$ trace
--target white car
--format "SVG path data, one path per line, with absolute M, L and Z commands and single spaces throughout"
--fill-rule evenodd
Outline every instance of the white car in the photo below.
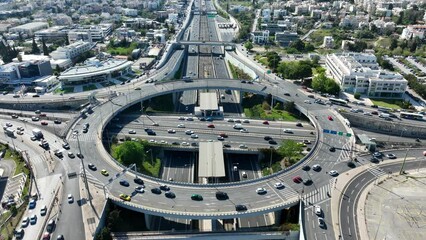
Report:
M 75 158 L 75 156 L 72 152 L 68 152 L 68 157 L 73 158 Z
M 284 186 L 282 182 L 278 182 L 274 184 L 275 188 L 280 189 L 284 188 Z
M 245 178 L 247 178 L 247 174 L 244 170 L 242 173 L 242 177 Z
M 330 172 L 329 170 L 329 175 L 332 176 L 337 176 L 338 174 L 339 173 L 335 170 L 331 170 Z
M 164 140 L 161 140 L 160 143 L 163 144 L 168 144 L 168 142 Z
M 239 131 L 243 133 L 248 133 L 248 130 L 244 128 Z
M 216 138 L 220 141 L 224 141 L 224 137 L 220 136 L 219 136 Z
M 24 217 L 21 224 L 21 227 L 24 228 L 28 226 L 30 221 L 29 218 L 30 217 Z
M 185 132 L 187 135 L 191 135 L 194 134 L 194 131 L 190 130 L 186 130 Z
M 37 219 L 37 217 L 35 214 L 30 217 L 30 222 L 32 225 L 36 223 Z
M 135 191 L 139 193 L 144 193 L 144 188 L 143 187 L 145 186 L 137 186 L 136 188 L 135 186 Z
M 178 124 L 177 127 L 180 128 L 185 128 L 185 125 L 183 124 Z
M 249 123 L 251 122 L 247 119 L 243 120 L 243 123 Z
M 72 194 L 68 194 L 67 200 L 68 198 L 68 203 L 73 203 L 74 202 L 74 198 L 73 198 Z
M 134 130 L 129 130 L 128 133 L 131 134 L 136 134 L 136 131 Z
M 369 112 L 364 112 L 363 115 L 370 116 L 371 116 L 373 115 Z
M 316 215 L 321 216 L 322 215 L 322 211 L 320 207 L 321 206 L 316 205 L 318 206 L 315 206 L 314 210 Z
M 397 158 L 395 154 L 389 153 L 391 154 L 387 154 L 386 157 L 388 157 L 390 159 L 396 159 Z
M 227 122 L 234 122 L 234 119 L 227 119 Z
M 256 191 L 257 194 L 265 194 L 267 192 L 265 188 L 257 188 Z
M 283 129 L 283 132 L 286 133 L 293 133 L 293 131 L 289 129 Z
M 317 171 L 321 169 L 321 166 L 318 164 L 316 164 L 312 166 L 312 169 L 315 171 Z
M 309 100 L 304 100 L 304 103 L 309 104 L 311 104 L 311 101 Z
M 13 126 L 10 122 L 6 122 L 6 126 L 8 127 L 12 127 Z
M 188 117 L 187 116 L 186 121 L 193 121 L 193 118 L 192 117 Z
M 187 142 L 182 142 L 182 144 L 180 145 L 185 146 L 189 146 L 191 145 Z
M 168 131 L 167 129 L 168 133 L 176 133 L 176 130 L 172 129 L 168 129 Z
M 198 138 L 198 135 L 194 134 L 191 134 L 191 138 L 196 139 Z
M 239 148 L 243 149 L 247 149 L 248 148 L 245 144 L 241 144 L 240 143 Z
M 181 116 L 181 117 L 178 118 L 178 120 L 185 120 L 185 118 Z

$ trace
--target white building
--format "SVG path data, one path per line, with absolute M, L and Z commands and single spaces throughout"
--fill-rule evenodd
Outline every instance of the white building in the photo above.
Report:
M 356 53 L 348 52 L 350 53 L 332 54 L 328 54 L 326 57 L 326 66 L 328 71 L 339 84 L 344 92 L 361 93 L 373 97 L 398 98 L 402 97 L 407 87 L 407 81 L 398 73 L 394 73 L 389 71 L 381 70 L 378 65 L 376 57 L 372 54 Z
M 331 36 L 324 36 L 323 45 L 324 48 L 333 48 L 334 46 L 334 38 Z
M 56 50 L 51 53 L 50 54 L 51 57 L 56 60 L 59 59 L 72 59 L 80 55 L 85 52 L 89 51 L 93 46 L 93 44 L 88 42 L 79 41 L 63 47 L 60 47 L 56 49 Z
M 68 34 L 68 38 L 70 43 L 72 43 L 76 41 L 83 40 L 81 41 L 94 42 L 103 41 L 105 37 L 111 34 L 112 30 L 112 24 L 107 24 L 103 23 L 95 26 L 82 26 L 75 29 L 69 31 Z
M 139 14 L 138 13 L 137 9 L 123 8 L 122 10 L 122 14 L 126 16 L 135 17 Z
M 169 23 L 170 22 L 174 24 L 176 24 L 178 19 L 178 14 L 176 13 L 169 13 L 168 16 Z
M 42 22 L 33 22 L 11 28 L 9 30 L 10 33 L 21 33 L 26 34 L 29 36 L 35 35 L 34 34 L 35 32 L 39 30 L 48 28 L 48 23 Z
M 426 29 L 426 25 L 410 25 L 405 28 L 404 28 L 402 33 L 401 36 L 402 39 L 409 39 L 417 37 L 421 39 L 423 39 L 425 36 Z
M 257 44 L 264 44 L 268 42 L 269 38 L 269 31 L 267 30 L 263 30 L 265 31 L 255 31 L 251 33 L 250 34 L 250 38 L 252 41 L 253 42 Z
M 262 22 L 269 22 L 271 19 L 271 9 L 263 9 L 262 12 Z
M 119 77 L 131 71 L 131 67 L 133 62 L 125 60 L 120 60 L 110 59 L 105 61 L 93 60 L 85 62 L 86 66 L 78 66 L 70 68 L 65 71 L 59 76 L 59 80 L 64 84 L 77 84 L 97 82 L 108 80 L 114 77 Z

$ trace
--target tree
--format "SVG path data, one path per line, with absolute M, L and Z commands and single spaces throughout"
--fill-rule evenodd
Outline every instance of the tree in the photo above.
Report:
M 40 52 L 40 50 L 36 42 L 35 43 L 35 39 L 33 36 L 32 41 L 32 49 L 31 53 L 34 54 L 39 54 Z
M 251 51 L 253 49 L 253 45 L 252 42 L 248 41 L 244 44 L 244 47 L 249 51 Z
M 286 101 L 288 102 L 284 102 L 284 104 L 283 109 L 288 112 L 294 112 L 295 108 L 295 106 L 294 101 Z
M 278 149 L 279 154 L 284 158 L 288 159 L 289 160 L 296 156 L 302 152 L 302 146 L 295 141 L 293 140 L 284 140 Z
M 47 46 L 45 42 L 45 40 L 46 39 L 42 38 L 42 45 L 43 53 L 45 56 L 49 56 L 49 51 Z
M 361 95 L 359 92 L 356 92 L 354 95 L 355 100 L 356 99 L 360 99 Z
M 322 93 L 327 93 L 337 95 L 340 91 L 340 87 L 333 79 L 329 78 L 327 78 L 324 72 L 318 74 L 313 78 L 312 83 L 312 88 L 317 91 L 324 92 Z
M 396 38 L 392 37 L 391 40 L 391 42 L 389 48 L 391 50 L 393 50 L 398 47 L 398 42 Z
M 298 39 L 296 40 L 289 45 L 290 48 L 294 48 L 300 52 L 303 52 L 305 47 L 305 45 L 302 40 Z
M 266 56 L 268 60 L 268 65 L 271 69 L 275 70 L 278 66 L 281 61 L 281 57 L 275 52 L 268 52 L 267 51 Z
M 113 154 L 115 158 L 119 160 L 119 162 L 120 162 L 125 165 L 129 165 L 134 163 L 138 166 L 140 167 L 145 157 L 144 145 L 143 144 L 139 142 L 129 141 L 125 141 L 125 142 L 116 147 L 116 148 Z
M 96 237 L 96 240 L 112 240 L 110 229 L 107 227 L 103 227 L 101 231 L 100 231 Z

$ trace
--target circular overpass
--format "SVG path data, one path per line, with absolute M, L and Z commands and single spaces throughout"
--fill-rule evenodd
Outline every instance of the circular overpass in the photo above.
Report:
M 258 179 L 241 182 L 236 182 L 217 184 L 204 184 L 171 182 L 146 176 L 140 176 L 145 182 L 146 191 L 142 194 L 134 192 L 134 184 L 127 188 L 120 185 L 116 181 L 112 181 L 108 187 L 108 198 L 120 205 L 138 211 L 154 215 L 196 219 L 218 219 L 233 218 L 270 212 L 296 205 L 304 191 L 308 191 L 310 186 L 302 186 L 292 182 L 292 177 L 300 173 L 300 163 L 275 174 Z M 294 101 L 297 107 L 302 113 L 306 114 L 317 129 L 317 144 L 305 158 L 305 161 L 314 161 L 318 163 L 331 158 L 338 158 L 338 153 L 329 152 L 329 147 L 333 146 L 338 149 L 352 139 L 338 136 L 329 137 L 322 134 L 322 127 L 339 131 L 346 132 L 347 128 L 339 119 L 336 113 L 321 105 L 309 105 L 309 107 L 316 106 L 310 110 L 303 102 L 303 97 L 293 98 L 283 95 L 288 91 L 261 83 L 247 84 L 238 80 L 222 79 L 201 79 L 190 82 L 177 81 L 158 84 L 146 84 L 139 90 L 130 91 L 128 95 L 120 96 L 97 107 L 93 113 L 87 117 L 86 122 L 90 122 L 91 126 L 87 135 L 96 137 L 81 144 L 81 151 L 87 160 L 97 165 L 99 169 L 107 169 L 113 175 L 122 171 L 124 167 L 114 160 L 105 149 L 101 141 L 103 130 L 109 121 L 129 106 L 144 100 L 169 93 L 202 89 L 228 89 L 265 95 L 270 94 L 280 101 Z M 176 195 L 175 199 L 171 199 L 152 193 L 148 190 L 161 184 L 167 184 Z M 328 174 L 312 175 L 316 188 L 329 183 Z M 104 177 L 98 172 L 90 172 L 101 184 L 109 184 L 110 178 Z M 228 193 L 229 199 L 224 201 L 216 200 L 215 191 L 223 191 Z M 132 202 L 123 202 L 117 196 L 122 193 L 132 196 Z M 205 200 L 199 202 L 190 200 L 191 194 L 201 194 Z M 248 210 L 243 212 L 237 212 L 234 207 L 239 204 L 247 205 Z M 133 184 L 134 173 L 127 173 L 120 177 L 126 179 Z M 259 195 L 254 191 L 259 187 L 264 187 L 268 192 L 264 195 Z M 274 186 L 274 182 L 284 182 L 285 189 L 278 190 Z M 326 116 L 332 116 L 336 121 L 329 121 Z M 69 137 L 69 141 L 76 141 Z

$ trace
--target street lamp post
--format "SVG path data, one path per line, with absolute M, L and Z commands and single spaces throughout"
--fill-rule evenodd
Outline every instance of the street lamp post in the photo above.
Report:
M 401 167 L 399 174 L 402 175 L 404 171 L 403 170 L 406 160 L 408 153 L 409 150 L 411 146 L 406 149 L 406 153 L 403 161 Z
M 73 137 L 76 137 L 78 145 L 78 147 L 80 155 L 80 159 L 83 170 L 83 176 L 88 195 L 88 199 L 90 203 L 91 204 L 92 204 L 90 191 L 89 188 L 87 178 L 85 167 L 83 159 L 84 157 L 81 152 L 81 147 L 79 139 L 79 132 L 76 130 L 72 130 L 73 132 Z

